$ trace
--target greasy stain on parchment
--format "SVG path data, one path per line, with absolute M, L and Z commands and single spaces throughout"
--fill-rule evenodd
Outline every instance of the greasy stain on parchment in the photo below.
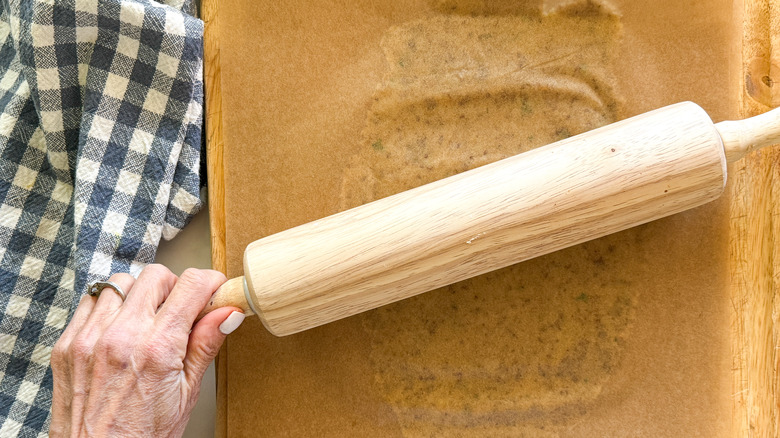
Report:
M 372 342 L 371 356 L 379 391 L 394 409 L 405 436 L 447 435 L 536 436 L 552 433 L 583 412 L 597 397 L 621 357 L 622 345 L 632 319 L 635 297 L 625 270 L 617 269 L 630 256 L 608 238 L 545 257 L 543 262 L 527 262 L 434 291 L 360 316 Z M 449 0 L 435 3 L 441 14 L 389 29 L 382 41 L 388 71 L 374 96 L 362 136 L 361 149 L 343 174 L 342 208 L 350 208 L 616 121 L 619 109 L 610 71 L 620 30 L 619 18 L 611 10 L 590 2 L 580 2 L 549 12 L 491 13 L 482 2 Z

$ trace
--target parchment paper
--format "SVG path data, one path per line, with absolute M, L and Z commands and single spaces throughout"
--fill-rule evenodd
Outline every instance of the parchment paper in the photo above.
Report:
M 567 6 L 561 2 L 402 1 L 383 4 L 368 2 L 227 2 L 220 3 L 220 25 L 226 181 L 226 231 L 229 276 L 241 275 L 243 248 L 253 240 L 373 199 L 670 103 L 691 99 L 704 107 L 716 121 L 736 116 L 740 31 L 737 7 L 723 0 L 692 4 L 649 0 Z M 229 338 L 227 354 L 227 431 L 241 436 L 727 436 L 731 425 L 730 380 L 727 202 L 719 202 L 290 337 L 274 338 L 254 319 Z

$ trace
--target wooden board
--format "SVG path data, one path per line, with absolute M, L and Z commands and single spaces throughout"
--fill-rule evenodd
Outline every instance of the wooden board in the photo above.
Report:
M 774 321 L 778 312 L 775 244 L 777 208 L 776 172 L 779 156 L 775 151 L 758 154 L 742 161 L 731 169 L 731 227 L 729 256 L 732 274 L 732 311 L 734 386 L 731 392 L 734 396 L 734 436 L 776 436 L 778 429 L 778 398 L 777 357 L 778 335 Z M 214 251 L 214 267 L 224 271 L 227 267 L 225 241 L 224 170 L 222 162 L 222 132 L 219 49 L 224 40 L 217 31 L 217 1 L 203 1 L 203 16 L 206 23 L 206 123 L 209 158 L 210 210 L 212 221 L 212 239 Z M 744 116 L 759 112 L 772 100 L 771 78 L 778 74 L 777 69 L 770 67 L 771 62 L 757 63 L 755 59 L 777 60 L 777 45 L 770 45 L 771 35 L 778 35 L 777 27 L 778 17 L 777 5 L 769 0 L 745 2 L 744 66 L 737 66 L 735 89 L 748 90 L 738 96 Z M 228 436 L 227 407 L 228 398 L 226 380 L 227 354 L 222 353 L 218 362 L 218 436 Z M 758 79 L 752 82 L 757 86 L 749 90 L 741 85 L 741 78 L 748 77 L 747 73 Z
M 218 31 L 218 0 L 203 0 L 201 4 L 201 17 L 204 22 L 204 49 L 205 123 L 208 190 L 208 203 L 210 222 L 212 257 L 212 268 L 227 273 L 225 254 L 226 250 L 225 237 L 224 180 L 222 123 L 221 72 L 219 52 L 220 43 Z M 225 373 L 227 369 L 227 358 L 226 353 L 230 340 L 226 340 L 215 362 L 215 369 L 217 390 L 215 432 L 216 437 L 227 437 L 226 408 L 227 397 Z
M 780 309 L 779 243 L 780 181 L 778 173 L 780 157 L 780 149 L 776 148 L 754 154 L 736 163 L 731 169 L 732 189 L 731 193 L 730 250 L 732 293 L 732 342 L 733 348 L 735 436 L 780 437 L 780 381 L 779 369 L 780 325 L 777 320 Z M 780 87 L 772 86 L 780 77 L 780 4 L 770 0 L 755 0 L 744 3 L 742 62 L 739 78 L 745 78 L 740 89 L 741 115 L 745 117 L 763 112 L 780 104 Z

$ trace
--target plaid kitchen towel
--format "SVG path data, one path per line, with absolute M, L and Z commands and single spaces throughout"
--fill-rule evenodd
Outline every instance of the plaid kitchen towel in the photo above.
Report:
M 0 311 L 0 436 L 46 436 L 53 385 L 49 364 L 50 352 L 88 283 L 121 271 L 136 274 L 154 258 L 159 239 L 173 237 L 198 209 L 202 100 L 202 22 L 194 17 L 194 6 L 190 1 L 118 0 L 1 0 L 0 5 Z

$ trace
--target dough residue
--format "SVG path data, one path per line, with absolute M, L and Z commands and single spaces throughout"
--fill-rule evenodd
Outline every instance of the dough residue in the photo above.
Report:
M 372 342 L 371 357 L 379 390 L 395 412 L 405 436 L 456 436 L 468 434 L 495 436 L 552 435 L 598 397 L 602 387 L 620 361 L 623 342 L 633 318 L 636 294 L 621 264 L 628 257 L 617 240 L 606 238 L 545 257 L 545 263 L 527 262 L 434 291 L 360 316 Z M 437 1 L 438 15 L 391 28 L 381 42 L 388 68 L 369 108 L 360 151 L 351 160 L 344 174 L 341 197 L 344 210 L 611 123 L 619 118 L 619 106 L 610 71 L 621 27 L 617 14 L 593 2 L 578 2 L 546 12 L 485 11 L 482 2 Z

